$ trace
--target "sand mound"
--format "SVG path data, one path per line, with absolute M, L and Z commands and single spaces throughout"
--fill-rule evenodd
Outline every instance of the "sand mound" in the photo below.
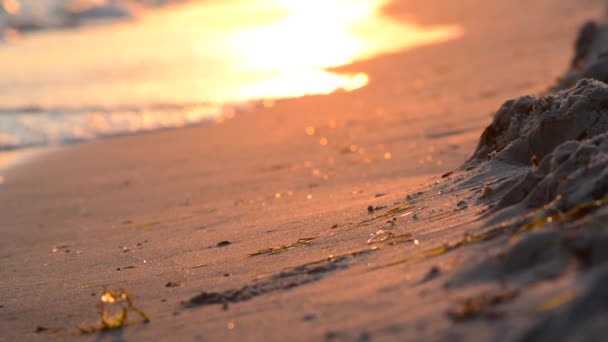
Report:
M 494 158 L 512 164 L 531 165 L 533 157 L 539 161 L 554 150 L 561 144 L 570 140 L 582 140 L 591 138 L 608 130 L 608 85 L 602 82 L 585 79 L 580 81 L 572 88 L 543 97 L 538 97 L 525 96 L 515 100 L 508 101 L 498 110 L 492 123 L 483 133 L 478 146 L 472 158 L 468 161 L 467 165 L 475 165 Z
M 544 158 L 537 169 L 530 171 L 518 182 L 507 191 L 497 205 L 496 209 L 510 208 L 514 213 L 535 208 L 545 207 L 551 203 L 550 209 L 561 212 L 566 212 L 581 204 L 604 199 L 608 194 L 608 134 L 602 134 L 592 139 L 583 141 L 568 141 L 560 145 L 551 153 Z M 608 119 L 608 112 L 604 116 L 604 120 Z
M 476 192 L 480 203 L 491 208 L 480 217 L 484 231 L 482 241 L 494 240 L 485 246 L 485 255 L 464 266 L 445 283 L 446 288 L 454 289 L 484 282 L 494 282 L 503 286 L 517 288 L 525 293 L 536 284 L 556 279 L 571 279 L 573 286 L 544 301 L 535 317 L 536 321 L 521 337 L 524 341 L 593 340 L 604 338 L 605 326 L 601 323 L 608 312 L 608 297 L 605 284 L 608 278 L 608 227 L 605 223 L 608 218 L 608 85 L 602 81 L 608 82 L 608 28 L 588 22 L 581 30 L 570 71 L 548 95 L 539 97 L 527 96 L 508 101 L 498 110 L 492 123 L 482 134 L 476 151 L 460 170 L 461 186 L 472 189 L 489 188 Z M 483 184 L 494 184 L 491 189 Z

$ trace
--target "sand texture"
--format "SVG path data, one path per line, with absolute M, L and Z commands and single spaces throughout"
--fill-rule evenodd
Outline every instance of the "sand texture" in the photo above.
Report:
M 0 192 L 0 340 L 75 339 L 104 340 L 156 340 L 387 341 L 396 340 L 581 341 L 602 340 L 606 332 L 608 236 L 608 85 L 586 78 L 600 70 L 605 36 L 603 24 L 583 24 L 589 20 L 601 20 L 604 1 L 429 1 L 422 6 L 416 1 L 401 1 L 386 8 L 389 15 L 423 24 L 445 23 L 462 25 L 465 34 L 456 40 L 359 62 L 342 69 L 368 72 L 371 85 L 355 91 L 277 101 L 273 107 L 256 109 L 212 125 L 99 140 L 46 152 L 7 171 Z M 135 305 L 151 318 L 140 324 L 136 310 L 128 318 L 138 323 L 105 332 L 82 333 L 78 329 L 99 325 L 98 303 L 103 290 L 126 290 Z

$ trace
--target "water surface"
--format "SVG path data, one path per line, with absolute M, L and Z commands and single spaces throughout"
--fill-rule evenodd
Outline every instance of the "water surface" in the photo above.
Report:
M 339 74 L 326 70 L 383 54 L 455 38 L 460 34 L 460 28 L 451 26 L 422 27 L 392 19 L 381 12 L 387 1 L 380 0 L 206 0 L 152 9 L 124 6 L 129 15 L 111 23 L 81 26 L 74 29 L 57 29 L 17 35 L 13 32 L 10 41 L 0 46 L 0 117 L 0 149 L 86 140 L 105 135 L 132 133 L 195 124 L 219 116 L 236 103 L 327 93 L 340 89 L 349 91 L 365 86 L 370 80 L 365 73 Z M 88 0 L 98 4 L 106 1 Z

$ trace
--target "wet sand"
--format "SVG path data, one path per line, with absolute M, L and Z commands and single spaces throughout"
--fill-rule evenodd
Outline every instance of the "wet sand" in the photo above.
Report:
M 368 73 L 371 85 L 353 92 L 278 101 L 270 108 L 260 108 L 214 125 L 94 141 L 46 153 L 8 171 L 0 188 L 0 289 L 0 327 L 6 340 L 49 337 L 37 327 L 57 329 L 52 335 L 72 338 L 80 326 L 94 325 L 99 320 L 96 304 L 103 288 L 123 288 L 133 296 L 135 303 L 151 317 L 151 322 L 103 334 L 102 338 L 222 339 L 357 340 L 420 339 L 518 339 L 528 333 L 583 289 L 593 288 L 594 275 L 579 277 L 573 272 L 560 273 L 527 287 L 526 278 L 496 282 L 490 259 L 517 243 L 505 234 L 481 243 L 468 243 L 465 233 L 481 241 L 490 227 L 481 218 L 489 203 L 477 200 L 488 186 L 494 190 L 512 170 L 496 169 L 482 177 L 461 171 L 442 178 L 472 157 L 482 132 L 505 100 L 547 91 L 568 68 L 580 24 L 603 13 L 603 1 L 514 1 L 497 4 L 471 0 L 450 4 L 433 0 L 422 6 L 413 1 L 391 6 L 388 12 L 419 24 L 459 24 L 465 33 L 457 40 L 369 60 L 342 69 Z

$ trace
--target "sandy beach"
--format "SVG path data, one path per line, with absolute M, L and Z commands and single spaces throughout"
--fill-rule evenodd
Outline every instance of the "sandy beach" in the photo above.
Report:
M 579 28 L 587 21 L 603 19 L 605 1 L 444 1 L 397 1 L 386 9 L 389 16 L 421 25 L 459 25 L 464 33 L 458 38 L 362 61 L 338 69 L 344 72 L 365 72 L 371 83 L 358 90 L 274 101 L 211 124 L 129 136 L 113 137 L 39 152 L 3 172 L 0 193 L 0 340 L 72 339 L 127 340 L 286 340 L 290 341 L 477 340 L 552 340 L 546 331 L 558 331 L 546 321 L 563 313 L 569 302 L 593 293 L 598 272 L 579 272 L 580 266 L 568 260 L 547 269 L 553 276 L 494 276 L 493 256 L 507 254 L 526 234 L 487 233 L 495 227 L 487 215 L 491 207 L 522 202 L 521 198 L 511 194 L 513 203 L 500 202 L 503 193 L 488 194 L 523 174 L 520 168 L 484 166 L 472 171 L 462 165 L 474 155 L 482 134 L 504 102 L 525 95 L 544 95 L 569 69 Z M 99 324 L 98 297 L 106 289 L 124 289 L 151 321 L 105 332 L 83 335 L 78 329 Z M 591 334 L 571 337 L 592 340 L 604 331 L 600 316 L 572 327 Z M 508 224 L 523 226 L 535 222 L 531 219 Z M 543 228 L 528 234 L 548 234 Z

